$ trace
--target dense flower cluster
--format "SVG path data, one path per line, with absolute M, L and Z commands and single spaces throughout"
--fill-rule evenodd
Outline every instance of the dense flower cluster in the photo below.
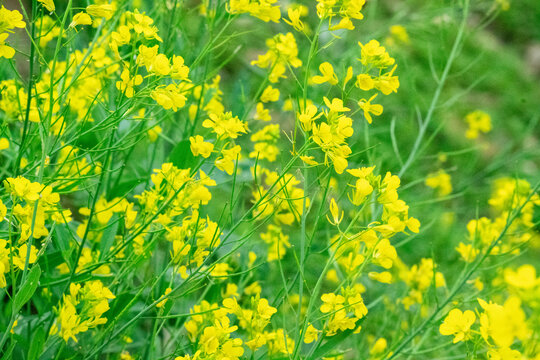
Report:
M 525 172 L 496 173 L 504 161 L 470 175 L 470 185 L 452 157 L 484 149 L 438 149 L 437 155 L 427 155 L 444 124 L 433 126 L 434 113 L 443 118 L 438 101 L 467 24 L 466 17 L 441 76 L 430 59 L 429 63 L 438 87 L 425 116 L 416 108 L 420 130 L 410 142 L 410 124 L 400 125 L 411 105 L 414 77 L 403 69 L 420 56 L 414 27 L 396 24 L 373 33 L 358 30 L 375 4 L 361 0 L 322 0 L 294 4 L 276 0 L 175 1 L 113 0 L 76 1 L 38 0 L 20 11 L 0 6 L 0 291 L 4 311 L 0 321 L 0 354 L 7 358 L 78 358 L 208 360 L 274 359 L 394 359 L 450 356 L 486 359 L 539 359 L 540 281 L 536 264 L 526 256 L 540 248 L 538 187 Z M 497 130 L 496 113 L 477 110 L 459 118 L 461 141 L 469 144 L 483 134 L 485 142 Z M 466 191 L 480 185 L 479 178 L 492 184 L 491 195 L 483 203 Z M 452 34 L 454 23 L 440 16 L 435 23 Z M 467 16 L 469 1 L 457 13 Z

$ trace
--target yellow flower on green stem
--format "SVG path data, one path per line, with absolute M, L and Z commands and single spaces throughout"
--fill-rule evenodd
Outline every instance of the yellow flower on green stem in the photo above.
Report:
M 473 311 L 467 310 L 464 312 L 458 309 L 452 309 L 448 314 L 439 328 L 439 332 L 443 335 L 454 335 L 453 343 L 455 343 L 468 340 L 470 337 L 470 329 L 472 325 L 476 320 L 476 316 Z

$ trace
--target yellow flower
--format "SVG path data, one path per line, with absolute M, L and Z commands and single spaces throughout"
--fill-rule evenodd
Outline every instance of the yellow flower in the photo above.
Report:
M 319 165 L 320 164 L 316 161 L 315 161 L 313 156 L 300 156 L 300 158 L 306 165 L 313 166 Z
M 190 137 L 190 144 L 191 142 L 190 148 L 194 156 L 202 155 L 204 158 L 208 158 L 211 154 L 214 148 L 213 144 L 209 142 L 205 142 L 203 137 L 201 135 L 197 135 L 194 137 Z
M 339 277 L 337 271 L 334 269 L 330 269 L 327 273 L 325 278 L 329 281 L 335 283 L 339 283 Z
M 306 330 L 304 337 L 304 343 L 309 344 L 318 339 L 318 334 L 319 330 L 318 330 L 311 324 L 309 324 Z
M 512 349 L 508 347 L 502 347 L 497 349 L 493 348 L 489 350 L 488 351 L 487 355 L 489 360 L 521 360 L 523 359 L 522 355 L 519 351 Z
M 387 346 L 387 340 L 384 338 L 378 338 L 372 346 L 370 350 L 370 355 L 379 355 L 383 353 L 386 350 Z
M 461 241 L 458 246 L 457 245 L 456 250 L 461 256 L 465 262 L 471 262 L 475 259 L 479 252 L 479 250 L 475 248 L 474 247 L 473 245 L 469 244 L 465 244 Z
M 187 99 L 183 93 L 180 87 L 174 84 L 170 84 L 166 86 L 158 86 L 151 92 L 150 96 L 160 105 L 167 110 L 171 109 L 176 112 L 180 108 L 184 107 Z
M 55 5 L 53 1 L 54 0 L 37 0 L 50 12 L 54 12 L 55 10 Z
M 397 65 L 395 65 L 390 72 L 384 74 L 374 79 L 375 88 L 381 91 L 384 95 L 388 95 L 392 93 L 392 92 L 396 92 L 400 85 L 398 77 L 393 75 L 393 74 L 397 67 Z
M 375 83 L 372 77 L 368 74 L 361 74 L 357 75 L 357 80 L 355 84 L 356 86 L 362 90 L 367 91 L 371 90 L 375 87 Z
M 139 12 L 136 8 L 133 13 L 129 12 L 125 14 L 131 17 L 128 22 L 128 26 L 134 30 L 138 34 L 143 34 L 145 38 L 150 39 L 155 39 L 160 42 L 163 40 L 157 35 L 158 30 L 156 26 L 152 25 L 154 21 L 148 16 L 143 13 L 139 13 Z M 103 9 L 106 11 L 108 9 Z
M 121 354 L 120 355 L 120 360 L 134 360 L 134 359 L 131 355 L 127 350 L 123 350 Z
M 533 289 L 540 284 L 540 278 L 537 278 L 536 273 L 535 267 L 529 264 L 525 264 L 520 267 L 515 271 L 508 268 L 504 270 L 504 279 L 507 284 L 514 287 L 518 289 L 527 290 Z
M 244 289 L 244 293 L 247 295 L 258 295 L 261 293 L 262 289 L 258 281 L 256 281 L 245 287 Z
M 84 332 L 99 325 L 106 323 L 108 319 L 100 317 L 109 309 L 108 300 L 116 298 L 111 291 L 98 280 L 87 282 L 82 288 L 80 284 L 71 283 L 70 288 L 69 295 L 64 295 L 62 303 L 58 311 L 58 316 L 51 329 L 51 334 L 58 334 L 67 342 L 70 338 L 77 342 L 76 334 Z
M 279 124 L 272 124 L 266 126 L 262 129 L 251 136 L 250 140 L 254 143 L 254 151 L 249 154 L 250 158 L 258 158 L 259 160 L 266 159 L 271 162 L 274 162 L 279 154 L 280 151 L 277 145 L 280 135 L 280 129 Z
M 332 114 L 336 114 L 342 112 L 347 112 L 351 110 L 343 105 L 343 100 L 338 98 L 333 98 L 331 102 L 327 97 L 323 97 L 323 99 L 325 103 L 329 110 L 328 115 L 330 118 Z
M 19 11 L 15 10 L 11 11 L 7 9 L 2 5 L 0 8 L 0 32 L 8 31 L 14 28 L 24 28 L 26 24 L 23 20 L 23 16 Z
M 392 275 L 390 272 L 386 271 L 380 273 L 374 272 L 369 272 L 368 275 L 370 279 L 377 281 L 382 283 L 389 284 L 392 282 Z
M 335 85 L 338 83 L 338 79 L 331 64 L 327 62 L 323 62 L 319 67 L 319 70 L 323 76 L 319 75 L 314 76 L 310 79 L 316 84 L 321 84 L 327 82 L 331 84 L 331 85 Z
M 168 300 L 169 299 L 165 299 L 156 304 L 157 309 L 158 308 L 162 308 L 165 305 Z M 164 296 L 168 295 L 173 290 L 169 287 L 165 290 L 164 295 Z
M 171 71 L 170 75 L 172 79 L 179 80 L 190 81 L 188 78 L 190 68 L 184 64 L 184 60 L 182 56 L 179 56 L 173 55 L 172 62 Z
M 297 113 L 298 120 L 300 121 L 302 128 L 306 131 L 311 131 L 312 129 L 313 121 L 317 119 L 323 115 L 322 113 L 317 114 L 317 108 L 314 104 L 310 104 L 301 112 Z
M 301 18 L 302 9 L 300 8 L 296 8 L 290 7 L 287 12 L 288 12 L 289 20 L 285 19 L 284 20 L 287 24 L 291 25 L 296 30 L 300 32 L 304 31 L 305 27 L 304 23 L 301 21 L 300 16 Z
M 465 120 L 468 124 L 469 128 L 466 132 L 465 136 L 470 139 L 476 139 L 479 135 L 480 132 L 487 133 L 491 131 L 491 119 L 490 115 L 485 112 L 477 110 L 466 115 Z
M 258 316 L 259 316 L 264 319 L 269 320 L 272 316 L 274 314 L 277 312 L 277 309 L 269 305 L 268 300 L 263 298 L 260 298 L 257 305 Z
M 256 253 L 252 251 L 251 250 L 248 254 L 248 266 L 251 267 L 252 267 L 255 262 L 257 258 L 257 257 Z
M 258 102 L 256 108 L 256 113 L 254 117 L 255 119 L 263 121 L 271 121 L 272 119 L 270 114 L 269 109 L 264 108 L 264 104 L 262 102 Z
M 22 244 L 18 249 L 18 255 L 14 255 L 13 258 L 13 265 L 17 266 L 20 270 L 24 270 L 25 266 L 26 259 L 27 253 L 27 249 L 28 249 L 26 244 Z M 30 249 L 29 259 L 28 264 L 32 264 L 36 262 L 37 258 L 37 252 L 38 254 L 37 248 L 36 248 L 32 245 Z
M 330 224 L 337 226 L 342 221 L 344 214 L 343 210 L 342 212 L 341 210 L 341 216 L 339 213 L 339 209 L 337 204 L 334 198 L 332 198 L 330 202 L 330 210 L 332 217 L 332 219 L 330 219 L 327 214 L 327 218 Z
M 392 45 L 401 44 L 409 44 L 410 42 L 410 38 L 405 27 L 401 25 L 392 25 L 389 30 L 390 34 L 386 39 L 386 44 L 392 46 Z
M 121 81 L 116 81 L 116 88 L 119 90 L 124 92 L 125 96 L 129 98 L 133 97 L 134 93 L 134 86 L 140 85 L 143 80 L 142 75 L 138 74 L 132 78 L 128 69 L 124 69 L 120 75 Z
M 442 197 L 448 195 L 452 192 L 452 186 L 451 179 L 450 175 L 442 169 L 435 173 L 430 173 L 425 180 L 425 184 L 429 187 L 437 190 L 438 195 Z
M 439 328 L 439 332 L 443 335 L 447 336 L 452 335 L 454 336 L 453 343 L 455 343 L 468 340 L 470 337 L 470 329 L 472 325 L 476 320 L 476 316 L 473 311 L 467 310 L 464 312 L 458 309 L 452 309 L 448 314 Z
M 264 90 L 261 96 L 260 100 L 265 103 L 268 102 L 275 102 L 279 100 L 280 93 L 279 90 L 269 85 Z
M 343 303 L 345 302 L 345 298 L 341 295 L 337 295 L 333 293 L 326 293 L 321 296 L 321 301 L 322 299 L 323 303 L 320 308 L 321 313 L 328 313 L 336 310 L 343 307 Z
M 153 60 L 153 63 L 151 64 L 150 71 L 160 76 L 165 76 L 169 74 L 171 70 L 171 68 L 169 60 L 164 54 L 157 54 Z
M 480 332 L 486 343 L 491 338 L 498 347 L 509 347 L 513 344 L 516 337 L 521 340 L 527 339 L 531 333 L 526 320 L 526 315 L 521 306 L 521 299 L 516 296 L 510 296 L 502 306 L 492 302 L 488 303 L 481 299 L 477 299 L 484 311 L 480 316 Z
M 115 9 L 112 4 L 103 4 L 101 5 L 90 5 L 86 7 L 86 10 L 89 15 L 96 17 L 102 17 L 108 20 L 113 16 Z
M 342 308 L 333 314 L 328 322 L 327 329 L 327 336 L 331 336 L 335 335 L 338 331 L 342 331 L 351 330 L 355 328 L 356 321 L 359 319 L 355 317 L 348 316 L 347 311 Z
M 358 44 L 361 48 L 361 57 L 360 62 L 365 66 L 373 66 L 381 69 L 386 68 L 394 64 L 395 60 L 391 58 L 384 47 L 376 40 L 372 40 L 364 45 L 359 42 Z
M 482 291 L 484 288 L 484 284 L 478 276 L 477 278 L 473 279 L 467 281 L 468 284 L 472 284 L 478 291 Z
M 0 198 L 0 221 L 1 223 L 4 219 L 7 213 L 7 208 Z
M 235 162 L 241 158 L 240 152 L 242 148 L 238 145 L 236 145 L 231 148 L 222 150 L 222 157 L 216 159 L 215 164 L 217 168 L 225 172 L 230 175 L 234 172 Z
M 208 119 L 204 120 L 202 126 L 206 128 L 210 128 L 219 136 L 225 138 L 229 138 L 236 139 L 240 133 L 247 133 L 248 128 L 246 123 L 242 121 L 236 116 L 232 116 L 232 112 L 225 112 L 227 113 L 215 114 L 210 114 Z
M 223 298 L 227 298 L 234 297 L 234 298 L 239 297 L 238 291 L 238 287 L 236 284 L 232 283 L 228 283 L 224 292 L 222 292 L 222 296 Z
M 329 30 L 332 31 L 344 29 L 349 30 L 354 30 L 355 28 L 352 22 L 349 17 L 343 17 L 337 24 L 329 26 Z
M 153 47 L 148 47 L 144 45 L 140 45 L 138 49 L 139 53 L 137 57 L 137 63 L 144 65 L 150 72 L 150 70 L 159 50 L 159 45 L 151 46 Z
M 4 181 L 7 189 L 14 195 L 20 198 L 30 202 L 36 201 L 39 197 L 39 193 L 41 192 L 43 186 L 36 182 L 32 182 L 29 180 L 20 176 L 16 178 L 9 178 Z
M 374 94 L 369 100 L 361 99 L 358 103 L 359 106 L 363 111 L 365 119 L 369 122 L 367 123 L 371 124 L 372 122 L 372 118 L 371 114 L 376 115 L 374 116 L 379 116 L 382 114 L 383 110 L 383 106 L 379 104 L 371 104 L 371 101 L 374 100 L 377 95 L 378 94 Z
M 298 49 L 296 41 L 292 33 L 288 33 L 286 34 L 279 34 L 268 40 L 266 42 L 268 50 L 265 54 L 259 55 L 257 60 L 252 61 L 251 64 L 259 67 L 272 69 L 269 75 L 269 80 L 272 84 L 278 82 L 280 78 L 287 78 L 284 74 L 289 65 L 295 68 L 301 67 L 302 62 L 298 57 Z
M 362 204 L 366 200 L 367 196 L 371 194 L 374 190 L 372 185 L 370 184 L 368 180 L 364 178 L 359 178 L 361 179 L 357 179 L 352 192 L 352 197 L 348 197 L 352 203 L 357 206 Z M 348 170 L 349 172 L 352 170 Z
M 10 331 L 11 334 L 15 334 L 15 331 L 14 331 L 16 327 L 18 324 L 18 319 L 16 319 L 13 323 L 13 324 Z
M 148 137 L 150 142 L 155 142 L 158 138 L 162 131 L 162 128 L 158 125 L 156 125 L 148 130 L 147 133 Z
M 9 140 L 5 138 L 0 138 L 0 151 L 5 150 L 9 148 L 10 144 Z
M 401 25 L 394 25 L 390 27 L 390 32 L 394 37 L 398 39 L 402 42 L 404 43 L 408 43 L 411 41 L 410 40 L 409 36 L 405 27 Z
M 266 22 L 271 21 L 278 23 L 281 16 L 281 12 L 279 6 L 273 6 L 275 1 L 262 0 L 258 1 L 246 0 L 229 0 L 229 6 L 227 9 L 231 14 L 235 14 L 248 13 L 252 16 L 256 17 Z
M 70 25 L 70 27 L 74 27 L 78 25 L 90 25 L 92 24 L 92 20 L 90 16 L 86 13 L 84 12 L 80 12 L 73 16 L 73 19 Z
M 4 33 L 0 34 L 0 58 L 3 57 L 7 59 L 8 59 L 12 58 L 15 54 L 15 50 L 11 47 L 6 44 L 5 43 L 5 39 L 6 40 L 9 34 L 7 33 Z

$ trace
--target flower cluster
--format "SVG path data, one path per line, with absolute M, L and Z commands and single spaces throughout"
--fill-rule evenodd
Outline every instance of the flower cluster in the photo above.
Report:
M 454 336 L 453 342 L 457 343 L 461 341 L 484 341 L 487 348 L 487 355 L 489 359 L 517 359 L 521 358 L 521 353 L 517 350 L 510 348 L 516 340 L 522 343 L 526 344 L 531 337 L 531 331 L 524 311 L 521 306 L 521 301 L 518 297 L 510 296 L 503 305 L 478 299 L 479 308 L 476 309 L 478 316 L 478 322 L 474 311 L 468 310 L 463 312 L 457 308 L 450 311 L 440 326 L 439 330 L 442 335 L 450 335 Z M 478 335 L 479 334 L 481 339 L 475 339 Z M 473 331 L 473 326 L 479 328 Z
M 351 20 L 352 19 L 362 20 L 365 16 L 360 12 L 365 4 L 365 0 L 317 0 L 317 15 L 322 19 L 328 19 L 329 26 L 329 30 L 333 31 L 341 29 L 354 30 L 355 28 Z M 335 18 L 338 18 L 340 22 L 336 23 L 331 21 Z
M 102 282 L 98 280 L 94 280 L 83 285 L 74 283 L 70 284 L 69 295 L 63 295 L 63 299 L 57 310 L 57 317 L 51 328 L 51 334 L 57 334 L 67 342 L 70 339 L 77 341 L 76 335 L 107 322 L 107 318 L 101 316 L 109 310 L 109 300 L 116 298 L 107 287 L 103 286 Z
M 513 111 L 512 126 L 520 130 L 518 117 L 535 118 L 512 97 L 491 108 L 482 102 L 492 96 L 464 97 L 476 64 L 458 69 L 478 56 L 462 41 L 476 41 L 466 17 L 472 10 L 479 20 L 486 6 L 456 1 L 451 22 L 446 14 L 419 22 L 416 7 L 399 14 L 395 8 L 363 0 L 320 0 L 298 4 L 275 0 L 182 1 L 112 0 L 70 1 L 38 0 L 19 11 L 0 6 L 0 297 L 5 309 L 0 318 L 0 354 L 15 358 L 102 358 L 128 360 L 145 358 L 189 360 L 412 358 L 539 359 L 540 281 L 535 260 L 540 244 L 537 215 L 540 205 L 533 148 L 524 153 L 513 141 L 502 153 L 497 146 L 459 148 L 492 130 L 491 115 L 479 110 L 465 116 L 466 131 L 458 121 L 469 109 L 484 108 L 496 118 Z M 442 33 L 440 51 L 432 55 L 424 42 Z M 533 86 L 523 93 L 523 103 L 539 104 Z M 492 19 L 503 2 L 496 1 L 485 19 Z M 457 138 L 444 123 L 449 120 L 463 134 Z M 484 142 L 512 136 L 495 127 L 497 134 Z M 492 183 L 491 195 L 481 190 L 486 182 Z M 536 143 L 533 135 L 525 139 L 526 146 Z M 370 14 L 370 23 L 359 21 Z
M 268 80 L 272 83 L 277 83 L 280 79 L 288 77 L 284 74 L 289 66 L 295 68 L 302 66 L 302 62 L 298 57 L 298 49 L 296 40 L 293 34 L 289 32 L 286 34 L 279 34 L 267 40 L 266 43 L 268 50 L 265 54 L 258 56 L 257 60 L 252 61 L 251 64 L 264 69 L 269 69 Z
M 38 259 L 38 248 L 28 241 L 43 239 L 50 236 L 50 227 L 57 223 L 62 224 L 71 221 L 71 210 L 62 210 L 59 205 L 60 196 L 53 191 L 52 187 L 43 185 L 37 182 L 32 182 L 26 178 L 20 176 L 16 178 L 7 178 L 4 182 L 5 189 L 10 196 L 10 201 L 5 204 L 0 198 L 0 223 L 8 222 L 12 228 L 8 241 L 0 239 L 0 287 L 4 288 L 7 284 L 5 274 L 11 271 L 27 269 L 29 265 L 35 263 Z M 9 218 L 5 217 L 9 213 Z
M 488 251 L 494 254 L 503 254 L 508 252 L 519 253 L 519 245 L 529 242 L 538 244 L 538 235 L 534 228 L 533 216 L 535 206 L 540 204 L 539 194 L 531 192 L 531 185 L 524 179 L 501 178 L 494 181 L 492 195 L 488 202 L 492 209 L 493 217 L 484 216 L 471 221 L 467 224 L 468 242 L 461 242 L 456 249 L 464 261 L 471 262 L 475 260 L 480 253 Z M 518 216 L 508 229 L 504 230 L 507 225 L 508 218 L 515 209 L 520 209 Z
M 5 42 L 11 32 L 16 28 L 24 28 L 26 25 L 20 12 L 16 10 L 8 10 L 2 5 L 0 8 L 0 58 L 12 58 L 15 54 L 15 50 L 11 47 Z
M 277 1 L 275 0 L 262 0 L 258 1 L 244 0 L 230 0 L 229 5 L 228 11 L 232 14 L 237 14 L 248 13 L 252 16 L 260 19 L 266 22 L 272 21 L 278 23 L 281 17 L 279 5 L 275 5 Z

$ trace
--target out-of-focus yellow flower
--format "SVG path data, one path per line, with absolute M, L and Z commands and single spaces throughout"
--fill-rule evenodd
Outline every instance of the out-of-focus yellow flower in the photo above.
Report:
M 465 120 L 469 126 L 468 130 L 466 132 L 465 136 L 470 139 L 475 139 L 479 136 L 480 132 L 485 133 L 490 132 L 492 127 L 491 122 L 491 118 L 489 114 L 480 110 L 476 110 L 466 115 Z
M 476 321 L 476 316 L 473 311 L 467 310 L 464 312 L 458 309 L 452 309 L 446 317 L 441 325 L 440 324 L 439 330 L 442 335 L 454 335 L 453 343 L 468 340 L 470 337 L 470 329 L 472 325 Z
M 429 187 L 437 190 L 437 194 L 442 197 L 448 195 L 452 192 L 451 176 L 442 169 L 435 173 L 430 173 L 425 180 L 425 184 Z
M 157 309 L 158 308 L 160 308 L 164 307 L 164 306 L 168 300 L 169 299 L 165 299 L 156 304 Z M 164 296 L 168 295 L 173 290 L 169 287 L 165 290 L 164 295 Z
M 155 126 L 148 130 L 147 133 L 148 137 L 150 142 L 153 142 L 157 141 L 158 138 L 162 131 L 162 129 L 159 125 L 155 125 Z
M 50 12 L 54 12 L 55 10 L 55 5 L 53 1 L 54 0 L 37 0 Z
M 318 334 L 319 330 L 318 330 L 311 324 L 309 324 L 306 330 L 304 338 L 304 343 L 309 344 L 318 339 Z

